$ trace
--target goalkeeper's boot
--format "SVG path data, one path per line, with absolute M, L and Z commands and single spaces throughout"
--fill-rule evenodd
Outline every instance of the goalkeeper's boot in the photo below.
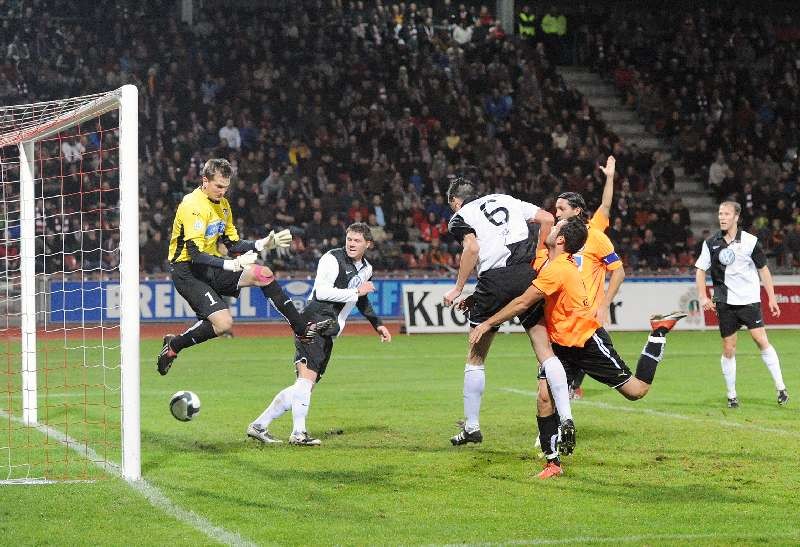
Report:
M 477 429 L 473 431 L 467 431 L 465 427 L 462 427 L 461 431 L 450 439 L 453 446 L 468 444 L 466 443 L 474 443 L 478 444 L 482 442 L 483 438 L 481 431 Z
M 675 311 L 664 315 L 653 315 L 650 319 L 651 330 L 657 335 L 663 336 L 672 330 L 678 321 L 688 316 L 685 312 Z
M 335 323 L 335 319 L 325 319 L 318 322 L 308 322 L 303 335 L 297 335 L 301 342 L 305 343 L 309 343 L 313 341 L 315 337 L 319 336 Z
M 160 375 L 166 375 L 169 371 L 173 362 L 177 356 L 177 354 L 171 347 L 170 343 L 176 336 L 172 334 L 167 334 L 163 339 L 163 346 L 159 354 L 157 362 L 157 369 Z
M 541 479 L 547 479 L 555 476 L 559 476 L 563 474 L 563 471 L 558 460 L 552 460 L 547 462 L 546 466 L 544 468 L 537 476 Z
M 778 391 L 777 400 L 779 405 L 785 405 L 788 403 L 789 397 L 786 389 L 783 389 Z
M 567 419 L 562 422 L 560 428 L 559 451 L 562 455 L 569 455 L 573 453 L 576 443 L 576 435 L 575 426 L 573 420 Z
M 737 409 L 739 408 L 739 403 L 738 398 L 734 397 L 732 398 L 728 398 L 727 403 L 728 408 Z
M 283 442 L 275 437 L 266 429 L 259 426 L 255 424 L 250 424 L 247 429 L 246 433 L 248 437 L 255 439 L 259 441 L 264 444 L 274 444 Z
M 297 433 L 292 433 L 289 438 L 289 444 L 303 446 L 317 446 L 321 445 L 321 441 L 308 435 L 307 432 L 301 432 Z

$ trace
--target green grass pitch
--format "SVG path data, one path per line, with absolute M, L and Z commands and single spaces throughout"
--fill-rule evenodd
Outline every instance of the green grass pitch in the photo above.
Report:
M 261 446 L 245 439 L 244 430 L 278 391 L 294 380 L 290 338 L 240 338 L 216 340 L 182 353 L 169 375 L 160 378 L 153 367 L 159 341 L 142 344 L 142 453 L 144 478 L 179 506 L 256 544 L 548 544 L 628 543 L 654 545 L 697 544 L 723 545 L 760 543 L 794 545 L 800 543 L 800 367 L 800 332 L 770 331 L 792 399 L 787 407 L 778 407 L 771 379 L 747 333 L 741 331 L 738 364 L 739 411 L 727 410 L 719 360 L 719 339 L 716 333 L 672 333 L 650 395 L 635 403 L 587 378 L 585 399 L 573 403 L 579 441 L 574 455 L 565 459 L 565 476 L 544 482 L 535 477 L 542 465 L 534 449 L 536 368 L 526 336 L 499 335 L 489 356 L 481 420 L 485 443 L 453 448 L 448 441 L 462 415 L 462 382 L 466 343 L 464 335 L 397 336 L 391 344 L 380 344 L 376 337 L 345 336 L 337 342 L 328 372 L 313 394 L 308 431 L 323 440 L 323 447 Z M 200 531 L 152 506 L 118 478 L 90 483 L 0 487 L 0 543 L 8 545 L 201 545 L 215 543 Z M 172 393 L 186 388 L 202 399 L 202 412 L 194 422 L 181 423 L 172 418 L 166 405 Z M 618 351 L 634 369 L 645 333 L 611 333 Z M 289 413 L 272 425 L 273 433 L 286 440 L 292 427 Z

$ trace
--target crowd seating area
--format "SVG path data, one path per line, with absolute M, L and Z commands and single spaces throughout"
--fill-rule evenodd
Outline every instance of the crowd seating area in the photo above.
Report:
M 276 9 L 209 10 L 199 13 L 191 29 L 159 3 L 38 1 L 0 3 L 0 103 L 15 104 L 93 93 L 134 82 L 140 89 L 141 212 L 142 269 L 149 274 L 164 273 L 173 209 L 181 198 L 199 184 L 199 169 L 208 157 L 227 157 L 238 171 L 229 197 L 241 236 L 256 239 L 272 229 L 290 228 L 295 237 L 290 251 L 265 257 L 280 270 L 311 271 L 322 252 L 341 244 L 345 225 L 358 219 L 370 223 L 377 243 L 370 255 L 378 270 L 454 272 L 460 250 L 446 230 L 450 212 L 443 196 L 446 175 L 468 166 L 478 166 L 482 192 L 505 192 L 552 209 L 556 194 L 567 190 L 583 192 L 591 208 L 598 204 L 604 178 L 595 166 L 614 154 L 618 173 L 610 233 L 630 269 L 640 273 L 689 271 L 702 235 L 690 233 L 690 211 L 673 192 L 675 175 L 668 157 L 626 144 L 609 131 L 582 95 L 564 85 L 553 64 L 565 58 L 559 42 L 507 36 L 487 6 L 435 2 L 398 4 L 310 0 L 275 3 Z M 656 14 L 594 24 L 587 13 L 575 31 L 591 65 L 614 78 L 625 100 L 634 105 L 653 130 L 671 139 L 688 172 L 708 176 L 717 195 L 737 193 L 747 208 L 747 225 L 754 225 L 773 253 L 779 252 L 775 229 L 783 235 L 781 261 L 798 259 L 797 204 L 798 159 L 786 153 L 797 144 L 797 43 L 774 37 L 781 27 L 774 20 L 770 35 L 765 26 L 742 15 L 739 30 L 722 12 L 685 14 L 673 25 L 661 25 Z M 73 14 L 78 3 L 88 16 L 83 19 L 28 16 L 26 9 Z M 96 151 L 89 143 L 71 142 L 79 155 Z M 744 43 L 753 45 L 743 68 Z M 735 46 L 719 49 L 729 37 Z M 714 158 L 720 149 L 724 167 Z

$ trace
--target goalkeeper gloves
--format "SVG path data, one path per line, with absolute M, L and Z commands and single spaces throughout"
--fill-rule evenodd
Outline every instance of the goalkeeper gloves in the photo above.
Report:
M 263 250 L 271 250 L 277 248 L 282 248 L 289 247 L 292 240 L 292 236 L 288 228 L 276 233 L 273 229 L 265 238 L 255 241 L 255 249 L 260 252 Z
M 242 271 L 246 266 L 255 263 L 258 255 L 253 251 L 249 251 L 234 259 L 230 259 L 224 260 L 223 265 L 225 270 L 236 272 Z

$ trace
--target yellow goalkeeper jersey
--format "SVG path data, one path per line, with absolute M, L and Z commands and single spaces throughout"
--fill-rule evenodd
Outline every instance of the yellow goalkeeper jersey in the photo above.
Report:
M 173 224 L 169 249 L 169 261 L 174 262 L 187 262 L 191 260 L 188 245 L 194 245 L 198 251 L 217 257 L 221 256 L 218 250 L 218 241 L 223 235 L 223 243 L 239 241 L 239 235 L 233 222 L 231 210 L 229 203 L 224 197 L 218 203 L 211 200 L 201 189 L 199 188 L 186 195 L 178 206 Z

